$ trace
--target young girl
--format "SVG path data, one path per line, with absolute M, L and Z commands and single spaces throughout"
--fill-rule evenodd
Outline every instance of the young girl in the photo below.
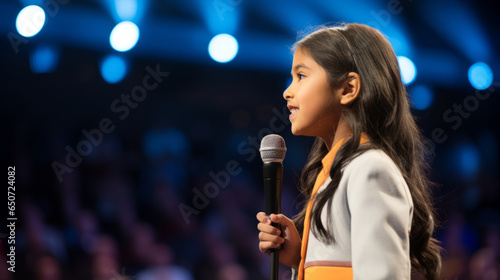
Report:
M 381 33 L 369 26 L 358 24 L 349 24 L 339 27 L 321 28 L 296 43 L 292 69 L 293 82 L 283 94 L 291 113 L 290 118 L 293 135 L 315 136 L 316 138 L 300 180 L 301 190 L 306 199 L 306 206 L 293 221 L 281 214 L 267 216 L 262 212 L 257 214 L 260 244 L 260 250 L 264 253 L 281 245 L 280 262 L 293 269 L 294 278 L 310 280 L 327 279 L 410 279 L 413 271 L 428 279 L 438 279 L 440 272 L 440 248 L 432 235 L 434 229 L 433 210 L 426 177 L 421 135 L 409 108 L 408 97 L 402 82 L 396 56 L 391 46 Z M 283 234 L 276 228 L 270 222 L 281 224 Z

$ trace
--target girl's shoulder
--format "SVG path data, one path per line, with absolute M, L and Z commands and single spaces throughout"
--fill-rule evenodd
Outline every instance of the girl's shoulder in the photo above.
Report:
M 355 193 L 358 197 L 360 193 L 364 193 L 370 196 L 375 196 L 375 193 L 390 193 L 408 201 L 408 204 L 411 204 L 411 196 L 409 192 L 408 186 L 399 168 L 389 156 L 383 151 L 379 149 L 372 149 L 361 154 L 349 163 L 344 170 L 343 178 L 343 182 L 349 193 Z
M 371 178 L 382 176 L 388 176 L 398 180 L 403 178 L 403 175 L 398 167 L 390 157 L 383 151 L 379 149 L 371 149 L 361 154 L 355 158 L 349 163 L 345 166 L 344 171 L 344 176 L 349 177 L 354 176 L 358 178 L 363 176 L 367 180 Z
M 370 170 L 377 171 L 384 171 L 400 173 L 399 169 L 392 159 L 381 149 L 371 149 L 366 151 L 359 155 L 350 162 L 346 166 L 344 170 L 348 173 L 362 169 L 366 171 Z

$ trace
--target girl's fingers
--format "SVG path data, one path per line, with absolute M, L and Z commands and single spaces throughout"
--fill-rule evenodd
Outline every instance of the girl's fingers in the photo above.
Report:
M 259 248 L 262 253 L 266 253 L 267 254 L 270 249 L 278 248 L 281 245 L 276 243 L 268 241 L 264 241 L 266 242 L 260 242 L 259 244 Z
M 281 233 L 281 231 L 275 227 L 268 224 L 263 223 L 259 223 L 257 226 L 257 227 L 259 230 L 259 231 L 273 235 L 280 235 Z
M 263 232 L 260 232 L 259 235 L 259 240 L 262 242 L 272 242 L 278 244 L 283 244 L 285 240 L 285 239 L 281 237 L 278 235 L 274 235 Z
M 293 221 L 292 221 L 282 214 L 271 214 L 270 217 L 271 221 L 275 223 L 277 223 L 284 226 L 290 226 L 290 224 L 293 224 Z
M 282 214 L 272 214 L 270 215 L 270 219 L 266 216 L 264 212 L 259 212 L 256 217 L 261 223 L 268 224 L 275 223 L 279 224 L 283 226 L 288 226 L 293 225 L 293 221 L 289 219 L 285 216 Z
M 271 220 L 266 216 L 264 212 L 259 212 L 256 217 L 258 218 L 256 219 L 260 221 L 258 222 L 264 223 L 271 224 Z

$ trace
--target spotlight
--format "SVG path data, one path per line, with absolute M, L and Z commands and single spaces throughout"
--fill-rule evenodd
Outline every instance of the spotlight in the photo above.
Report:
M 137 0 L 115 0 L 116 12 L 119 18 L 123 20 L 132 20 L 136 16 L 138 8 L 138 5 Z
M 125 61 L 121 57 L 114 55 L 109 55 L 103 59 L 100 69 L 101 69 L 101 74 L 106 82 L 112 84 L 120 82 L 126 74 L 127 70 L 127 65 Z
M 398 56 L 398 61 L 401 73 L 402 80 L 405 85 L 411 84 L 415 79 L 416 78 L 417 72 L 415 65 L 410 59 L 404 56 Z
M 139 38 L 139 28 L 133 23 L 129 21 L 123 21 L 116 25 L 111 32 L 110 37 L 110 43 L 113 49 L 117 51 L 122 52 L 128 51 L 133 48 L 136 44 Z
M 486 63 L 482 62 L 477 62 L 470 67 L 468 73 L 468 77 L 470 82 L 473 87 L 479 90 L 483 90 L 486 89 L 491 86 L 491 85 L 493 81 L 493 74 L 492 70 Z
M 221 63 L 225 63 L 229 62 L 234 59 L 238 51 L 238 43 L 236 39 L 232 36 L 228 34 L 219 34 L 214 37 L 210 42 L 208 47 L 208 51 L 211 58 L 217 62 Z
M 427 87 L 422 85 L 416 85 L 418 86 L 414 86 L 411 90 L 411 96 L 413 103 L 413 107 L 416 109 L 420 110 L 424 110 L 428 108 L 432 103 L 434 98 L 434 95 L 432 91 Z
M 37 34 L 42 28 L 45 22 L 45 14 L 44 10 L 40 7 L 36 5 L 31 5 L 22 9 L 19 13 L 16 19 L 16 28 L 19 34 L 25 37 L 31 37 Z

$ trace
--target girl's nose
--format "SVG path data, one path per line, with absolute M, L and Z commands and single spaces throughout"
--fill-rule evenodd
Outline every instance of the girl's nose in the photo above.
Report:
M 293 94 L 291 89 L 292 85 L 290 85 L 283 93 L 283 98 L 286 100 L 292 99 L 293 98 Z

